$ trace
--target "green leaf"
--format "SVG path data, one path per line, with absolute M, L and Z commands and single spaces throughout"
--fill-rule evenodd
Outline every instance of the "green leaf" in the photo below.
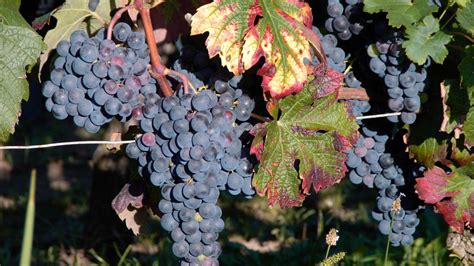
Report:
M 22 22 L 20 13 L 16 10 L 7 8 L 11 6 L 16 8 L 16 6 L 12 5 L 4 5 L 0 11 L 5 13 L 0 13 L 2 20 L 0 23 L 0 114 L 2 114 L 0 121 L 0 143 L 5 142 L 8 138 L 10 133 L 14 133 L 14 128 L 20 114 L 21 108 L 20 104 L 22 100 L 28 99 L 29 92 L 28 87 L 28 83 L 26 80 L 26 66 L 35 64 L 40 53 L 44 46 L 41 37 L 28 26 L 24 20 Z M 17 19 L 11 19 L 12 16 L 17 16 Z
M 459 86 L 460 85 L 458 80 L 445 80 L 442 85 L 442 88 L 444 88 L 446 95 L 445 103 L 445 107 L 444 122 L 443 120 L 444 128 L 441 129 L 447 133 L 451 133 L 453 129 L 462 125 L 469 110 L 471 104 L 469 101 L 468 90 Z
M 364 11 L 370 13 L 387 12 L 387 17 L 389 21 L 389 25 L 398 28 L 402 26 L 409 27 L 414 23 L 418 22 L 423 18 L 438 10 L 437 5 L 429 5 L 427 1 L 422 1 L 418 0 L 414 2 L 410 0 L 364 0 Z
M 431 137 L 426 139 L 421 143 L 417 145 L 410 145 L 410 149 L 409 147 L 411 157 L 416 159 L 419 162 L 430 168 L 433 167 L 436 162 L 445 160 L 447 155 L 447 149 L 448 147 L 446 139 Z
M 408 40 L 403 43 L 403 46 L 409 59 L 418 64 L 424 64 L 429 56 L 437 63 L 441 64 L 449 53 L 446 47 L 453 37 L 439 30 L 439 21 L 430 15 L 424 18 L 423 21 L 415 26 L 407 27 L 406 32 Z
M 474 161 L 474 153 L 471 153 L 465 146 L 463 141 L 453 139 L 452 142 L 452 147 L 451 152 L 450 159 L 457 163 L 457 165 L 462 166 L 470 164 Z
M 18 26 L 25 27 L 29 28 L 30 26 L 27 22 L 22 16 L 19 12 L 21 1 L 17 0 L 0 0 L 0 23 L 11 26 Z
M 461 7 L 465 7 L 468 3 L 470 3 L 471 0 L 455 0 L 456 4 Z
M 442 169 L 436 166 L 424 173 L 424 176 L 416 180 L 416 190 L 420 198 L 428 204 L 435 204 L 437 210 L 444 218 L 447 224 L 449 224 L 454 231 L 462 233 L 465 226 L 469 228 L 474 225 L 474 164 L 469 164 L 459 168 L 451 167 L 452 172 L 448 174 Z
M 276 203 L 283 207 L 299 206 L 304 199 L 303 192 L 308 194 L 312 186 L 315 191 L 326 188 L 338 182 L 344 177 L 346 170 L 345 164 L 346 156 L 343 150 L 349 149 L 356 138 L 357 128 L 354 118 L 348 116 L 345 103 L 338 103 L 334 93 L 314 101 L 314 91 L 308 87 L 296 96 L 289 96 L 280 101 L 281 117 L 277 120 L 266 124 L 266 137 L 258 171 L 255 176 L 253 181 L 257 191 L 261 195 L 267 195 L 270 206 Z
M 467 90 L 467 94 L 469 98 L 471 105 L 474 105 L 474 45 L 469 45 L 471 46 L 467 46 L 465 50 L 461 61 L 458 67 L 460 74 L 462 86 L 464 88 Z
M 470 111 L 467 113 L 466 119 L 462 128 L 465 136 L 465 142 L 466 146 L 470 148 L 474 146 L 474 107 L 472 107 L 468 110 Z
M 18 12 L 20 8 L 21 4 L 21 0 L 0 0 L 0 7 L 2 7 L 6 9 L 9 9 L 14 12 Z M 21 18 L 21 15 L 20 16 Z
M 474 2 L 470 2 L 462 9 L 458 10 L 456 17 L 457 20 L 464 29 L 472 36 L 474 36 Z
M 89 10 L 88 5 L 89 0 L 67 0 L 63 5 L 52 12 L 52 15 L 58 20 L 55 28 L 47 32 L 44 40 L 47 45 L 47 49 L 43 53 L 40 58 L 40 72 L 47 59 L 51 50 L 55 49 L 60 40 L 68 39 L 72 32 L 79 30 L 85 30 L 89 33 L 92 33 L 105 26 L 110 19 L 111 5 L 115 6 L 114 1 L 100 1 L 98 6 L 95 12 Z
M 232 72 L 237 75 L 241 74 L 259 62 L 261 57 L 265 57 L 265 63 L 257 73 L 262 77 L 262 87 L 264 91 L 269 93 L 273 98 L 278 99 L 295 92 L 300 92 L 308 80 L 308 68 L 305 64 L 305 59 L 311 59 L 311 50 L 310 41 L 311 37 L 317 38 L 310 29 L 312 20 L 311 9 L 308 4 L 302 1 L 270 0 L 225 0 L 221 1 L 216 0 L 199 8 L 192 18 L 191 29 L 191 35 L 209 33 L 206 43 L 210 57 L 220 56 L 222 64 Z M 304 33 L 305 28 L 310 33 Z

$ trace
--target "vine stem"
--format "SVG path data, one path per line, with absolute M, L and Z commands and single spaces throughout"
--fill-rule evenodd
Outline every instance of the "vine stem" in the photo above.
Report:
M 107 39 L 110 40 L 112 39 L 112 34 L 113 28 L 119 19 L 120 19 L 124 12 L 125 12 L 136 7 L 133 5 L 129 5 L 120 9 L 115 13 L 110 22 L 107 29 Z
M 250 115 L 251 117 L 261 121 L 262 122 L 270 122 L 273 120 L 268 118 L 267 118 L 254 113 L 251 113 Z
M 456 16 L 456 12 L 454 12 L 441 27 L 440 30 L 441 31 L 447 26 L 452 19 Z
M 474 44 L 474 38 L 473 38 L 462 32 L 451 32 L 451 34 L 461 36 L 468 40 L 470 42 Z
M 165 68 L 161 63 L 161 59 L 157 47 L 150 15 L 149 9 L 145 8 L 142 0 L 135 0 L 134 3 L 135 8 L 138 10 L 143 23 L 146 39 L 149 48 L 152 67 L 151 71 L 157 79 L 159 85 L 164 96 L 172 96 L 173 92 L 169 84 L 164 75 Z

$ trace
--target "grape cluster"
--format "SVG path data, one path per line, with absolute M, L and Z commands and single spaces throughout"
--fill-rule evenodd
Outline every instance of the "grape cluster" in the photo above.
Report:
M 209 59 L 207 51 L 198 49 L 195 44 L 190 44 L 184 43 L 180 40 L 176 42 L 176 46 L 178 50 L 180 55 L 179 59 L 174 62 L 173 69 L 185 72 L 190 73 L 203 83 L 206 85 L 212 85 L 217 80 L 226 78 L 227 71 L 221 67 L 219 63 L 214 60 Z M 192 77 L 189 79 L 193 79 Z
M 54 68 L 51 72 L 49 80 L 43 83 L 42 93 L 46 98 L 46 108 L 56 119 L 63 120 L 69 116 L 73 117 L 74 123 L 91 133 L 96 133 L 105 124 L 111 121 L 114 116 L 123 122 L 128 120 L 133 110 L 141 105 L 139 95 L 156 92 L 156 81 L 148 74 L 147 67 L 150 60 L 144 34 L 139 32 L 132 32 L 131 27 L 124 23 L 118 23 L 113 30 L 114 41 L 105 38 L 106 33 L 105 29 L 99 30 L 95 36 L 89 38 L 85 31 L 80 30 L 72 33 L 69 40 L 59 41 L 56 50 L 59 56 L 54 60 Z
M 349 180 L 354 184 L 363 184 L 370 188 L 375 188 L 379 190 L 379 196 L 377 199 L 377 206 L 376 210 L 372 212 L 373 218 L 379 222 L 379 230 L 382 234 L 389 235 L 392 246 L 405 245 L 410 245 L 413 241 L 413 234 L 419 221 L 416 215 L 418 209 L 406 210 L 400 205 L 399 209 L 393 210 L 394 201 L 398 199 L 401 203 L 404 198 L 400 190 L 405 184 L 405 175 L 410 179 L 409 173 L 405 173 L 401 168 L 396 165 L 393 157 L 385 151 L 387 142 L 389 137 L 373 131 L 362 125 L 361 130 L 361 136 L 352 149 L 347 152 L 347 159 L 346 164 L 349 170 Z
M 340 0 L 329 0 L 327 6 L 327 13 L 329 17 L 325 22 L 325 27 L 328 32 L 333 33 L 341 40 L 345 41 L 350 39 L 353 35 L 359 35 L 364 28 L 363 21 L 366 21 L 360 18 L 362 14 L 362 0 L 345 0 L 343 4 Z
M 137 117 L 140 122 L 140 127 L 144 133 L 136 142 L 128 145 L 126 151 L 129 157 L 138 160 L 140 175 L 162 189 L 162 198 L 159 204 L 159 210 L 164 214 L 161 220 L 162 227 L 170 233 L 170 237 L 174 243 L 172 250 L 175 255 L 183 260 L 181 264 L 202 262 L 207 259 L 216 260 L 220 253 L 220 247 L 217 241 L 218 234 L 224 227 L 220 209 L 216 204 L 221 190 L 225 190 L 234 195 L 242 194 L 247 197 L 252 197 L 255 193 L 252 184 L 253 165 L 241 154 L 249 154 L 243 151 L 243 144 L 240 139 L 241 135 L 251 129 L 251 125 L 245 121 L 249 119 L 255 104 L 251 98 L 222 81 L 217 81 L 214 86 L 219 95 L 211 90 L 203 90 L 193 94 L 185 94 L 180 90 L 175 96 L 161 98 L 155 93 L 150 93 L 145 96 L 145 103 Z
M 222 211 L 216 204 L 219 194 L 219 190 L 206 182 L 200 181 L 191 181 L 186 183 L 169 184 L 164 186 L 161 191 L 162 199 L 160 200 L 158 208 L 163 214 L 161 218 L 161 224 L 164 230 L 170 233 L 169 237 L 172 241 L 172 253 L 177 257 L 181 259 L 181 265 L 200 265 L 199 262 L 206 262 L 207 265 L 218 265 L 217 259 L 221 252 L 221 248 L 218 239 L 219 234 L 224 228 L 224 221 L 221 219 Z
M 337 47 L 338 41 L 334 35 L 330 34 L 325 35 L 321 34 L 321 33 L 317 27 L 313 27 L 313 31 L 318 35 L 321 40 L 321 42 L 327 61 L 328 66 L 333 69 L 339 72 L 344 72 L 346 65 L 345 58 L 346 60 L 346 54 L 343 49 Z M 319 63 L 316 57 L 314 55 L 313 60 L 313 65 Z
M 388 106 L 391 111 L 397 112 L 401 112 L 400 120 L 406 124 L 413 124 L 417 117 L 416 113 L 419 112 L 421 104 L 419 93 L 424 91 L 426 86 L 425 82 L 427 75 L 426 69 L 428 65 L 418 67 L 407 59 L 401 47 L 403 40 L 400 38 L 393 38 L 395 39 L 384 41 L 378 41 L 367 49 L 370 57 L 369 66 L 370 70 L 382 79 L 389 97 Z M 395 123 L 399 120 L 398 116 L 390 116 L 388 120 Z
M 182 64 L 181 59 L 179 59 L 175 61 L 172 67 L 172 69 L 180 72 L 187 75 L 189 81 L 194 88 L 197 89 L 205 86 L 205 85 L 201 80 L 197 78 L 195 74 L 188 70 L 184 68 L 183 68 Z

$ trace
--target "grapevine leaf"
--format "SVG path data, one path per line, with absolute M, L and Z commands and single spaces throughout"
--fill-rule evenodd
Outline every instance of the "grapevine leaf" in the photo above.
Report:
M 458 67 L 458 69 L 460 73 L 462 86 L 467 90 L 468 97 L 470 101 L 471 105 L 474 105 L 474 46 L 470 45 L 465 49 L 464 54 L 460 63 Z
M 31 28 L 21 16 L 13 0 L 10 4 L 4 5 L 0 9 L 0 112 L 2 116 L 0 120 L 0 143 L 6 141 L 10 133 L 14 133 L 14 128 L 20 114 L 21 108 L 20 104 L 22 100 L 27 100 L 29 94 L 28 83 L 26 80 L 26 74 L 25 67 L 35 64 L 40 53 L 44 46 L 41 37 L 35 32 Z M 8 8 L 12 7 L 16 9 Z
M 460 6 L 460 7 L 464 7 L 472 0 L 455 0 L 456 4 Z
M 44 39 L 44 40 L 47 45 L 47 49 L 42 54 L 40 58 L 40 71 L 47 60 L 50 52 L 54 49 L 61 40 L 68 39 L 72 32 L 82 29 L 92 33 L 100 28 L 105 26 L 110 19 L 111 6 L 114 1 L 100 1 L 98 6 L 95 12 L 89 10 L 88 5 L 89 0 L 67 0 L 63 5 L 53 11 L 51 15 L 57 19 L 57 23 L 55 28 L 48 31 Z
M 429 5 L 428 1 L 397 0 L 364 0 L 364 11 L 369 13 L 386 12 L 389 23 L 392 26 L 398 28 L 402 26 L 409 27 L 414 23 L 419 21 L 426 16 L 430 15 L 432 13 L 437 11 L 437 6 L 433 4 Z
M 440 161 L 444 161 L 447 155 L 447 149 L 448 147 L 446 139 L 431 137 L 426 139 L 421 143 L 417 145 L 410 145 L 409 152 L 410 150 L 410 156 L 423 164 L 428 167 L 433 167 L 436 162 Z
M 470 106 L 468 94 L 467 90 L 459 86 L 459 81 L 455 80 L 445 80 L 441 85 L 441 91 L 443 98 L 443 108 L 444 113 L 443 115 L 444 119 L 441 127 L 441 131 L 445 132 L 450 133 L 456 128 L 461 126 L 465 119 Z
M 265 63 L 257 73 L 263 77 L 262 84 L 264 92 L 268 92 L 273 98 L 278 99 L 295 92 L 301 91 L 307 81 L 308 70 L 304 62 L 311 57 L 311 47 L 308 38 L 303 37 L 303 27 L 311 28 L 312 16 L 309 4 L 296 0 L 285 1 L 281 0 L 216 0 L 211 3 L 200 7 L 192 18 L 191 27 L 191 35 L 209 33 L 206 43 L 210 58 L 219 54 L 223 65 L 235 74 L 239 75 L 256 64 L 261 57 L 265 57 Z M 317 54 L 322 52 L 316 49 Z
M 474 15 L 473 17 L 474 11 L 474 2 L 469 2 L 465 7 L 459 10 L 456 14 L 456 18 L 457 20 L 460 24 L 470 35 L 474 36 Z
M 122 212 L 126 210 L 126 208 L 130 205 L 135 208 L 139 208 L 143 207 L 144 192 L 145 192 L 144 186 L 140 183 L 128 183 L 123 186 L 121 190 L 113 200 L 111 204 L 113 209 L 115 210 L 117 214 Z
M 151 223 L 151 218 L 145 208 L 139 208 L 139 209 L 129 206 L 123 211 L 117 214 L 120 219 L 125 222 L 126 227 L 131 230 L 136 236 L 140 234 L 145 234 L 147 231 L 145 227 Z
M 341 85 L 343 81 L 344 77 L 340 72 L 338 72 L 331 68 L 325 68 L 322 64 L 318 64 L 313 70 L 313 74 L 315 78 L 312 82 L 313 83 L 321 84 L 319 85 L 315 95 L 318 98 L 323 97 L 327 95 L 335 92 Z
M 45 25 L 49 25 L 51 16 L 51 12 L 43 15 L 34 19 L 32 23 L 32 25 L 33 29 L 38 30 L 42 30 Z
M 452 160 L 461 166 L 465 165 L 470 164 L 474 161 L 474 153 L 472 153 L 467 149 L 462 141 L 457 140 L 453 139 L 452 142 L 452 148 L 450 158 Z
M 314 101 L 315 88 L 307 85 L 305 90 L 295 96 L 289 96 L 278 103 L 282 113 L 279 119 L 266 124 L 266 134 L 263 152 L 261 156 L 260 165 L 253 182 L 259 195 L 267 195 L 269 204 L 272 205 L 276 203 L 283 207 L 299 206 L 305 198 L 303 193 L 309 193 L 312 186 L 315 191 L 326 188 L 340 181 L 343 177 L 347 169 L 344 163 L 346 158 L 344 151 L 351 147 L 356 138 L 357 126 L 354 119 L 347 113 L 346 104 L 337 102 L 335 93 Z
M 31 27 L 18 11 L 20 7 L 21 1 L 17 0 L 0 0 L 0 23 L 5 24 L 3 25 L 18 26 L 29 28 Z
M 261 123 L 257 123 L 250 131 L 250 135 L 251 134 L 254 136 L 250 150 L 250 153 L 254 155 L 259 161 L 261 160 L 261 156 L 263 152 L 264 146 L 264 139 L 266 132 L 265 124 Z
M 474 165 L 470 164 L 459 168 L 452 167 L 452 173 L 448 174 L 442 169 L 436 166 L 424 173 L 424 176 L 416 180 L 416 189 L 419 196 L 422 200 L 429 204 L 434 204 L 439 212 L 454 231 L 462 233 L 465 225 L 470 226 L 474 226 Z
M 470 148 L 474 146 L 474 106 L 470 108 L 468 113 L 467 114 L 466 119 L 462 128 L 465 136 L 465 142 L 466 146 Z
M 439 21 L 430 15 L 424 18 L 423 21 L 414 26 L 407 27 L 406 32 L 409 39 L 402 44 L 406 51 L 406 53 L 409 59 L 418 64 L 424 64 L 429 56 L 437 63 L 442 63 L 448 54 L 446 46 L 451 40 L 453 37 L 439 30 Z

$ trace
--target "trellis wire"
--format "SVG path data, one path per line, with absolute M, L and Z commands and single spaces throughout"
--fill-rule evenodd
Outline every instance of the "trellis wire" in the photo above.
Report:
M 40 149 L 58 147 L 66 146 L 83 145 L 90 145 L 113 144 L 127 144 L 135 142 L 135 140 L 126 140 L 122 141 L 79 141 L 61 142 L 46 144 L 31 145 L 15 146 L 0 146 L 0 150 L 21 150 Z M 355 118 L 357 120 L 372 119 L 393 116 L 398 116 L 402 114 L 399 112 L 394 112 L 396 113 L 391 113 L 372 115 L 363 116 L 359 116 Z
M 82 145 L 90 145 L 111 144 L 127 144 L 135 142 L 135 140 L 127 140 L 123 141 L 79 141 L 61 142 L 46 144 L 33 145 L 17 146 L 0 146 L 0 150 L 21 150 L 38 149 L 49 148 L 65 146 Z

